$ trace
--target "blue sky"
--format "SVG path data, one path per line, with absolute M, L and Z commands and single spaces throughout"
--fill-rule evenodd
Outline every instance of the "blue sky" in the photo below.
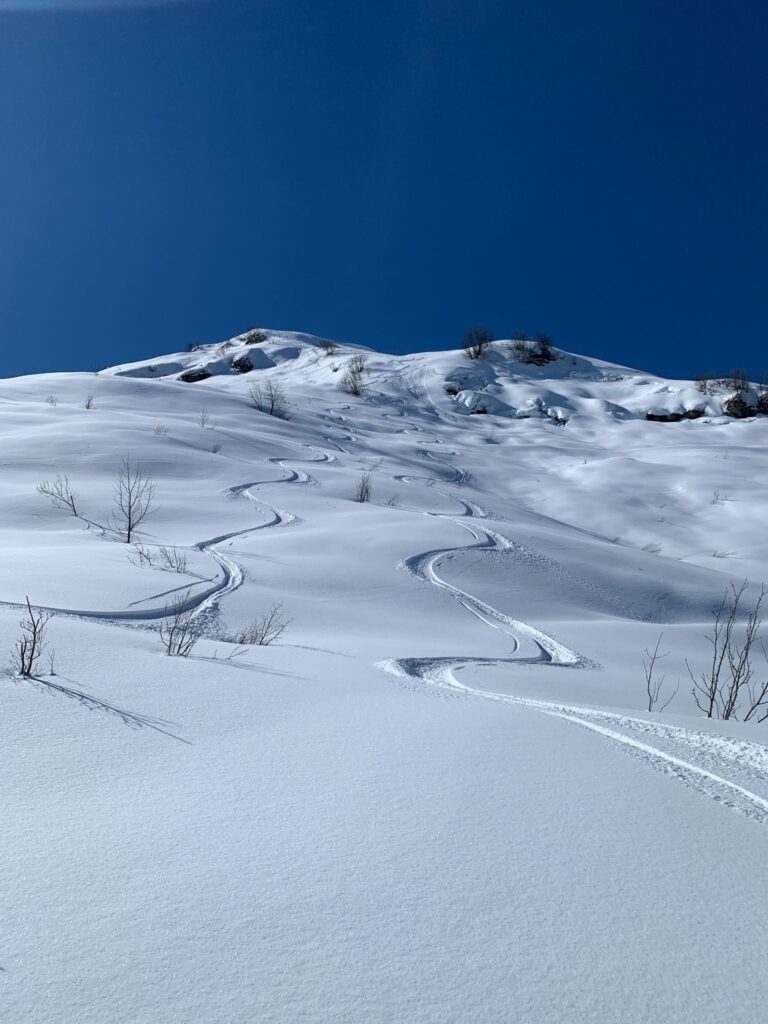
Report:
M 456 346 L 467 324 L 483 323 L 501 338 L 518 329 L 548 331 L 561 346 L 677 376 L 742 365 L 754 376 L 768 371 L 768 72 L 768 9 L 759 2 L 408 0 L 222 0 L 139 4 L 86 0 L 0 0 L 0 318 L 4 374 L 82 368 L 148 356 L 223 338 L 254 324 L 308 331 L 395 352 Z

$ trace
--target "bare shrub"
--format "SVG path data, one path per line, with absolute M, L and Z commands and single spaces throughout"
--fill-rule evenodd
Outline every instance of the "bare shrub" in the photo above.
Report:
M 552 339 L 548 334 L 540 332 L 531 341 L 524 338 L 518 338 L 513 342 L 512 351 L 516 359 L 523 363 L 541 366 L 553 361 L 556 357 L 552 348 Z
M 337 343 L 330 339 L 321 339 L 319 343 L 319 347 L 326 356 L 330 356 L 336 353 L 337 349 Z
M 736 368 L 731 370 L 729 374 L 724 378 L 723 383 L 727 388 L 734 390 L 737 394 L 741 394 L 749 389 L 749 381 L 747 373 L 744 370 Z
M 190 596 L 190 590 L 175 599 L 171 605 L 165 607 L 165 616 L 159 627 L 159 633 L 167 654 L 171 656 L 188 657 L 201 635 L 200 629 L 195 620 L 194 611 L 187 607 Z
M 370 501 L 372 488 L 372 478 L 370 473 L 364 473 L 361 477 L 357 485 L 354 497 L 355 502 L 365 503 Z
M 552 350 L 552 339 L 547 333 L 539 332 L 535 337 L 533 351 L 533 361 L 538 365 L 542 365 L 550 362 L 554 360 L 555 356 Z
M 659 649 L 664 633 L 661 633 L 652 652 L 646 649 L 644 653 L 643 665 L 648 701 L 648 712 L 654 711 L 662 698 L 665 679 L 664 675 L 658 676 L 656 672 L 657 662 L 668 656 L 669 652 L 659 654 Z M 662 713 L 679 691 L 679 681 L 673 692 L 658 709 Z
M 38 484 L 36 489 L 39 494 L 48 498 L 55 508 L 69 511 L 73 516 L 78 516 L 77 501 L 79 496 L 72 488 L 66 475 L 57 474 L 52 481 L 45 480 Z
M 181 574 L 187 574 L 189 570 L 188 557 L 187 553 L 174 547 L 170 547 L 161 545 L 153 548 L 142 545 L 138 543 L 134 543 L 129 559 L 132 563 L 141 567 L 154 567 Z
M 154 427 L 154 434 L 157 436 L 164 436 L 168 435 L 169 431 L 169 427 L 166 425 L 159 424 Z
M 389 507 L 399 507 L 401 498 L 399 494 L 393 494 L 387 499 L 386 504 Z
M 292 620 L 285 617 L 282 603 L 278 602 L 271 606 L 269 610 L 260 617 L 240 631 L 235 638 L 235 642 L 240 645 L 251 645 L 266 646 L 275 643 L 283 634 Z
M 213 444 L 211 449 L 212 453 L 217 454 L 222 450 L 223 446 L 223 442 L 218 441 Z
M 93 394 L 89 394 L 86 399 L 83 407 L 87 410 L 92 410 L 95 406 L 95 399 Z
M 51 406 L 57 406 L 57 396 L 54 394 L 49 394 L 46 399 L 47 404 Z
M 524 342 L 528 340 L 528 336 L 526 331 L 522 330 L 516 330 L 512 335 L 512 340 L 515 342 Z
M 17 641 L 11 656 L 11 668 L 16 675 L 26 678 L 34 677 L 37 673 L 40 659 L 47 650 L 46 627 L 53 614 L 40 609 L 32 609 L 28 595 L 26 601 L 27 615 L 20 621 L 21 635 Z M 53 669 L 53 653 L 48 661 Z
M 466 355 L 471 359 L 480 359 L 492 343 L 493 339 L 491 332 L 484 327 L 480 326 L 472 326 L 465 333 L 462 340 L 462 344 Z
M 737 635 L 736 630 L 741 602 L 748 584 L 746 580 L 739 587 L 731 583 L 714 615 L 713 627 L 706 638 L 712 649 L 712 657 L 709 667 L 697 677 L 686 662 L 693 685 L 692 692 L 697 705 L 708 718 L 737 719 L 743 707 L 742 720 L 763 722 L 768 716 L 768 672 L 764 681 L 755 683 L 752 657 L 754 648 L 758 643 L 766 660 L 766 653 L 759 636 L 762 622 L 760 614 L 766 591 L 763 586 L 752 608 L 748 612 L 743 635 Z
M 127 544 L 132 542 L 134 533 L 138 526 L 156 511 L 154 500 L 154 485 L 151 477 L 140 464 L 134 463 L 129 456 L 123 458 L 113 492 L 115 508 L 113 519 L 116 528 L 125 534 Z
M 249 395 L 255 407 L 260 411 L 282 419 L 288 419 L 288 404 L 283 389 L 279 383 L 269 380 L 263 387 L 258 384 L 252 384 L 249 389 Z
M 269 336 L 265 330 L 254 327 L 245 332 L 241 339 L 247 345 L 261 344 L 267 341 Z
M 205 429 L 209 425 L 210 419 L 209 413 L 205 410 L 201 410 L 199 417 L 199 423 L 201 428 Z
M 361 353 L 357 353 L 348 362 L 339 383 L 341 389 L 347 393 L 357 396 L 364 394 L 365 390 L 364 375 L 366 368 L 366 357 Z

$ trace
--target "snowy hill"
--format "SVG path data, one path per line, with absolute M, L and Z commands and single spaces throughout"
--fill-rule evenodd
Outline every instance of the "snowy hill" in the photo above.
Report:
M 768 836 L 768 725 L 703 718 L 694 701 L 685 659 L 696 674 L 706 666 L 711 617 L 730 582 L 748 580 L 745 608 L 768 579 L 765 453 L 768 425 L 758 388 L 743 387 L 740 412 L 727 384 L 699 387 L 559 350 L 539 365 L 521 345 L 497 341 L 477 360 L 459 351 L 392 356 L 290 332 L 270 331 L 89 374 L 57 373 L 0 381 L 3 487 L 0 496 L 0 650 L 13 651 L 24 599 L 55 613 L 47 628 L 55 658 L 30 681 L 7 675 L 3 688 L 4 896 L 0 983 L 13 1022 L 396 1022 L 756 1021 L 768 995 L 762 964 L 768 929 L 762 874 Z M 115 508 L 114 487 L 126 458 L 152 480 L 152 510 L 128 545 Z M 642 660 L 662 632 L 667 695 L 680 685 L 663 714 L 648 712 Z M 188 657 L 167 657 L 158 631 L 175 600 L 200 638 Z M 272 646 L 238 645 L 245 630 L 277 604 L 287 629 Z M 58 479 L 76 493 L 76 515 L 44 494 Z M 348 385 L 357 359 L 359 387 Z

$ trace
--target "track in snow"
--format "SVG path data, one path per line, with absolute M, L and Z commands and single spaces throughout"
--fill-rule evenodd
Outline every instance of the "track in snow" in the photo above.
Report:
M 419 513 L 448 520 L 469 531 L 476 542 L 467 546 L 436 550 L 412 556 L 402 564 L 414 576 L 446 592 L 484 623 L 507 634 L 515 644 L 509 656 L 502 658 L 471 657 L 400 658 L 379 662 L 379 667 L 396 676 L 416 682 L 438 692 L 463 695 L 526 708 L 579 725 L 611 741 L 620 750 L 638 758 L 656 770 L 674 778 L 728 808 L 761 823 L 768 824 L 768 748 L 757 743 L 691 730 L 647 719 L 591 708 L 536 700 L 476 689 L 461 682 L 454 673 L 469 667 L 543 663 L 571 668 L 589 666 L 587 659 L 531 625 L 511 617 L 442 578 L 437 571 L 442 557 L 467 548 L 498 550 L 514 548 L 516 543 L 480 524 L 463 522 L 462 518 L 487 518 L 486 512 L 458 497 L 464 506 L 464 517 L 432 512 Z M 460 471 L 453 468 L 456 480 L 461 480 Z M 456 497 L 439 491 L 446 498 Z M 401 477 L 405 482 L 414 478 Z

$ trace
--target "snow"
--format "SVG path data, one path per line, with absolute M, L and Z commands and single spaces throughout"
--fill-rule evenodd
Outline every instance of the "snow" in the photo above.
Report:
M 7 1019 L 22 1024 L 186 1024 L 190 1022 L 506 1022 L 754 1022 L 762 1019 L 768 990 L 763 964 L 768 932 L 763 866 L 768 844 L 768 726 L 706 720 L 694 706 L 685 663 L 703 668 L 710 617 L 729 581 L 749 579 L 752 598 L 767 575 L 765 446 L 768 417 L 723 417 L 726 389 L 704 397 L 693 385 L 566 352 L 545 367 L 520 363 L 504 341 L 473 362 L 460 351 L 391 356 L 341 344 L 330 354 L 310 335 L 270 330 L 266 343 L 248 346 L 242 338 L 90 374 L 60 373 L 0 381 L 3 487 L 0 493 L 0 651 L 12 651 L 24 599 L 57 611 L 49 626 L 56 668 L 33 681 L 2 677 L 2 987 Z M 114 478 L 127 454 L 153 475 L 158 510 L 139 527 L 145 549 L 175 547 L 188 559 L 185 573 L 140 566 L 110 524 Z M 180 596 L 195 609 L 203 637 L 188 659 L 166 657 L 156 630 L 170 601 Z M 278 600 L 291 621 L 280 643 L 232 657 L 236 633 Z M 647 713 L 641 661 L 662 631 L 666 679 L 681 686 L 664 714 Z M 79 494 L 80 519 L 54 508 L 35 487 L 64 472 Z M 283 388 L 291 417 L 280 420 L 254 409 L 248 388 L 269 381 Z M 366 393 L 356 398 L 338 388 L 346 363 L 357 352 L 367 356 Z M 645 413 L 698 409 L 701 418 L 652 423 Z M 370 504 L 351 500 L 365 473 L 373 483 Z M 190 368 L 211 374 L 195 384 L 178 380 Z M 242 374 L 231 363 L 246 353 L 254 368 Z

